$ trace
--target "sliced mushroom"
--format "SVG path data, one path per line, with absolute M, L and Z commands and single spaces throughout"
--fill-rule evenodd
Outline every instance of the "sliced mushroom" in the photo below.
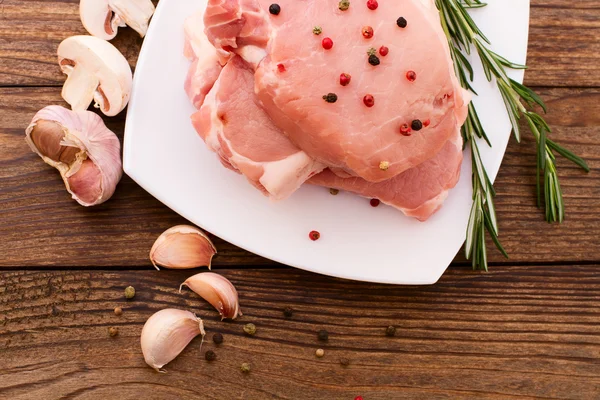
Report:
M 80 14 L 81 20 L 85 28 L 92 35 L 107 40 L 113 39 L 116 35 L 119 27 L 129 26 L 144 37 L 148 28 L 149 21 L 155 10 L 155 8 L 151 0 L 80 0 Z
M 70 104 L 74 111 L 85 111 L 92 101 L 106 116 L 115 116 L 125 108 L 129 100 L 132 84 L 132 71 L 125 57 L 110 43 L 92 36 L 74 36 L 64 40 L 58 47 L 58 55 L 60 68 L 68 77 L 63 87 L 62 96 L 66 102 Z

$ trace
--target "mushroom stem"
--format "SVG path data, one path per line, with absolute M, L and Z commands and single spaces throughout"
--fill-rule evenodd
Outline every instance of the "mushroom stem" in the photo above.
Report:
M 65 101 L 71 105 L 73 111 L 85 111 L 94 98 L 94 94 L 99 84 L 99 80 L 96 75 L 92 74 L 84 69 L 81 65 L 76 65 L 68 76 L 68 77 L 62 91 L 62 95 Z

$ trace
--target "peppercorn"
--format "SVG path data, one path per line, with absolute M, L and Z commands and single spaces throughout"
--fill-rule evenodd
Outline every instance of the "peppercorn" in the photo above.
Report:
M 284 316 L 287 318 L 291 318 L 293 315 L 293 309 L 289 307 L 286 307 L 283 312 Z
M 118 316 L 122 315 L 122 313 L 123 311 L 121 307 L 116 307 L 114 310 L 114 314 Z
M 346 358 L 341 358 L 340 360 L 340 364 L 345 367 L 349 365 L 350 364 L 350 360 Z
M 222 343 L 224 339 L 222 334 L 218 333 L 215 333 L 212 338 L 214 343 L 218 345 Z
M 367 3 L 367 7 L 371 10 L 376 10 L 378 8 L 378 4 L 377 0 L 368 0 Z
M 351 81 L 351 75 L 350 75 L 346 73 L 342 73 L 340 76 L 340 85 L 345 86 L 349 85 Z
M 368 60 L 371 65 L 376 66 L 380 65 L 380 59 L 375 55 L 370 55 Z
M 135 294 L 135 288 L 131 286 L 128 286 L 125 290 L 124 292 L 125 296 L 126 299 L 130 299 L 134 298 Z
M 326 102 L 330 103 L 334 103 L 337 102 L 338 98 L 338 96 L 334 93 L 328 93 L 328 94 L 323 96 L 323 98 Z
M 243 373 L 249 373 L 251 369 L 251 365 L 248 363 L 242 363 L 240 368 Z
M 407 26 L 407 20 L 403 17 L 401 17 L 397 19 L 397 25 L 401 28 L 406 28 Z
M 387 171 L 389 169 L 390 163 L 387 161 L 381 161 L 379 165 L 380 170 L 385 171 Z
M 286 71 L 286 69 L 285 65 L 280 63 L 280 64 L 277 65 L 278 69 L 279 72 L 282 73 Z
M 371 199 L 370 201 L 370 205 L 373 207 L 378 207 L 380 204 L 380 200 L 378 199 Z
M 255 334 L 256 332 L 256 326 L 252 323 L 247 323 L 243 328 L 243 329 L 246 334 L 251 336 Z
M 400 128 L 400 133 L 405 136 L 411 136 L 411 128 L 407 125 L 409 124 L 402 124 Z
M 374 35 L 374 31 L 372 27 L 370 26 L 364 26 L 362 29 L 362 33 L 363 37 L 369 39 L 373 37 Z
M 332 39 L 328 37 L 327 37 L 322 40 L 322 47 L 327 50 L 330 50 L 333 46 L 334 44 Z
M 345 11 L 349 9 L 350 5 L 350 1 L 348 0 L 341 0 L 339 3 L 339 8 L 341 11 Z
M 119 331 L 118 332 L 118 328 L 114 327 L 110 327 L 108 330 L 109 335 L 110 337 L 114 337 L 118 335 Z
M 364 96 L 363 101 L 365 105 L 366 106 L 370 108 L 374 106 L 375 104 L 375 100 L 373 96 L 369 94 Z
M 388 55 L 389 53 L 389 48 L 385 46 L 381 46 L 379 50 L 380 55 L 384 57 Z
M 281 11 L 281 7 L 277 4 L 272 4 L 269 6 L 269 10 L 270 14 L 275 15 L 279 15 Z
M 430 120 L 428 119 L 423 122 L 423 127 L 428 127 L 430 124 Z
M 325 330 L 320 330 L 319 332 L 318 330 L 318 335 L 317 335 L 319 340 L 323 341 L 327 341 L 328 339 L 328 332 Z
M 409 71 L 406 73 L 406 77 L 409 81 L 414 82 L 416 79 L 416 73 L 413 71 Z
M 211 350 L 207 350 L 209 351 L 206 351 L 205 356 L 206 361 L 210 361 L 209 362 L 216 360 L 217 356 L 215 352 Z
M 315 353 L 316 356 L 320 358 L 324 356 L 324 350 L 322 349 L 317 349 Z
M 377 51 L 374 47 L 372 47 L 368 49 L 367 53 L 369 56 L 376 55 Z
M 396 330 L 397 329 L 393 326 L 388 326 L 386 329 L 385 334 L 386 336 L 391 337 L 395 336 Z
M 411 124 L 411 128 L 415 131 L 419 131 L 423 128 L 423 124 L 420 120 L 416 119 L 417 120 L 413 120 Z
M 313 34 L 318 35 L 320 35 L 322 32 L 322 28 L 319 26 L 315 26 L 313 29 Z
M 314 241 L 316 241 L 320 239 L 320 233 L 317 231 L 311 231 L 309 234 L 309 238 Z
M 333 195 L 334 195 L 334 196 L 339 194 L 339 190 L 337 189 L 331 188 L 330 190 L 330 194 Z
M 363 397 L 361 396 L 356 396 L 354 400 L 363 400 Z

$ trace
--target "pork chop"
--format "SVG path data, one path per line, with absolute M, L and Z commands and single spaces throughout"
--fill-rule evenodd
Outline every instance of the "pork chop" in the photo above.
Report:
M 468 97 L 457 82 L 448 46 L 433 0 L 408 0 L 380 1 L 377 10 L 370 10 L 364 1 L 352 2 L 348 10 L 341 10 L 339 0 L 279 0 L 280 12 L 269 11 L 272 0 L 209 0 L 204 20 L 208 37 L 223 58 L 233 51 L 255 68 L 255 89 L 262 106 L 274 122 L 296 145 L 310 156 L 327 165 L 339 176 L 358 176 L 370 182 L 386 181 L 434 157 L 452 139 L 466 118 Z M 351 75 L 350 84 L 342 86 L 340 80 L 341 73 Z M 328 50 L 322 41 L 326 38 L 332 39 L 333 47 Z M 366 95 L 373 96 L 374 106 L 367 107 Z M 386 55 L 379 50 L 382 45 L 389 49 Z

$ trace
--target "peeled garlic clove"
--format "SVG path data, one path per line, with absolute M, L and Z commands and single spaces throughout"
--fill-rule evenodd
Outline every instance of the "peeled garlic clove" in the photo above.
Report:
M 180 292 L 184 285 L 188 287 L 215 307 L 223 319 L 228 318 L 234 319 L 239 315 L 241 317 L 242 313 L 239 307 L 239 301 L 237 291 L 231 282 L 223 276 L 210 272 L 206 272 L 197 274 L 187 279 L 180 287 Z
M 192 226 L 183 225 L 179 225 L 169 229 L 161 234 L 152 247 L 150 254 L 150 259 L 157 270 L 159 266 L 174 269 L 187 269 L 206 266 L 210 269 L 212 259 L 217 250 L 206 234 L 199 229 Z
M 202 320 L 194 314 L 190 312 L 176 309 L 164 309 L 153 314 L 146 322 L 142 330 L 141 337 L 141 346 L 145 361 L 150 366 L 159 372 L 167 372 L 161 368 L 177 357 L 183 350 L 197 335 L 201 334 L 203 340 L 205 332 Z
M 101 118 L 96 113 L 85 111 L 76 112 L 55 105 L 46 107 L 37 113 L 26 130 L 26 141 L 32 150 L 38 154 L 45 162 L 58 170 L 62 177 L 67 190 L 78 203 L 84 206 L 92 206 L 103 203 L 112 196 L 118 183 L 122 176 L 122 166 L 120 154 L 120 142 L 116 135 L 105 126 Z

